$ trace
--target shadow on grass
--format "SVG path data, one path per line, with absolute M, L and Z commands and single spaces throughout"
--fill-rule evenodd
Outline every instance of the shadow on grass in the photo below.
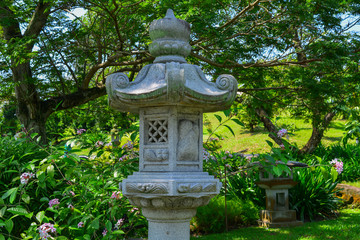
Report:
M 303 226 L 291 228 L 270 229 L 255 227 L 244 228 L 221 234 L 216 234 L 200 237 L 191 237 L 192 240 L 198 239 L 205 240 L 254 240 L 252 239 L 261 240 L 296 240 L 309 239 L 314 240 L 333 239 L 337 239 L 341 240 L 345 239 L 350 240 L 360 240 L 360 230 L 359 226 L 360 220 L 360 209 L 346 209 L 341 212 L 339 219 L 305 223 Z
M 333 142 L 337 142 L 341 141 L 342 137 L 329 137 L 323 136 L 323 139 L 326 140 Z
M 344 124 L 340 122 L 331 122 L 329 127 L 332 128 L 340 130 L 344 130 Z

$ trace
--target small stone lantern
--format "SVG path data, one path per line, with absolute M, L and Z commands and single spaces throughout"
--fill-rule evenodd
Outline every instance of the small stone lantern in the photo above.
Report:
M 185 240 L 190 239 L 190 221 L 196 212 L 196 208 L 207 204 L 211 198 L 219 193 L 221 186 L 219 180 L 202 171 L 203 153 L 203 127 L 203 113 L 222 110 L 229 108 L 234 100 L 237 92 L 237 82 L 232 75 L 220 75 L 215 83 L 208 81 L 204 74 L 198 66 L 187 63 L 185 59 L 191 52 L 191 47 L 188 42 L 190 37 L 190 24 L 176 18 L 172 10 L 168 10 L 165 18 L 154 21 L 150 26 L 150 35 L 152 42 L 149 47 L 150 53 L 156 57 L 153 64 L 146 65 L 138 74 L 134 81 L 130 83 L 127 76 L 122 73 L 115 73 L 108 76 L 106 82 L 109 105 L 120 111 L 126 111 L 139 114 L 140 124 L 139 171 L 130 176 L 119 185 L 123 193 L 133 205 L 142 208 L 142 212 L 149 222 L 148 240 Z
M 296 216 L 296 210 L 289 210 L 289 189 L 296 185 L 298 183 L 293 180 L 293 176 L 292 172 L 294 167 L 307 167 L 307 164 L 292 161 L 288 161 L 286 165 L 290 168 L 290 174 L 285 176 L 279 176 L 281 177 L 274 176 L 270 173 L 268 173 L 265 169 L 260 167 L 260 171 L 259 176 L 260 180 L 256 183 L 259 187 L 265 189 L 266 193 L 266 210 L 260 210 L 260 220 L 258 220 L 259 225 L 265 227 L 271 227 L 275 228 L 280 227 L 289 227 L 302 225 L 304 223 L 301 221 L 297 221 Z M 255 162 L 252 164 L 261 166 L 259 162 Z M 277 164 L 285 164 L 282 162 L 278 161 Z

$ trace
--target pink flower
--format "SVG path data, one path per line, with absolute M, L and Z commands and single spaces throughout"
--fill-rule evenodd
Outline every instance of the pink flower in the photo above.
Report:
M 280 129 L 277 134 L 278 137 L 281 138 L 286 135 L 288 131 L 285 129 Z
M 108 231 L 107 230 L 106 228 L 105 228 L 102 233 L 103 236 L 106 236 Z
M 30 178 L 34 178 L 36 176 L 32 173 L 26 172 L 24 173 L 20 176 L 21 185 L 22 184 L 27 184 Z
M 80 135 L 85 132 L 86 132 L 86 129 L 78 129 L 77 132 L 78 135 Z
M 129 150 L 133 149 L 134 145 L 133 147 L 133 142 L 129 141 L 126 142 L 128 143 L 125 143 L 122 147 L 123 150 L 124 148 L 128 150 Z
M 49 201 L 49 207 L 51 207 L 55 205 L 60 204 L 59 199 L 56 198 Z
M 115 191 L 113 192 L 112 193 L 112 194 L 110 198 L 113 199 L 117 199 L 117 200 L 121 198 L 120 191 Z
M 285 149 L 285 148 L 284 144 L 281 144 L 279 145 L 281 149 Z
M 77 225 L 78 229 L 79 228 L 83 227 L 84 223 L 83 222 L 79 222 Z
M 68 204 L 68 208 L 74 209 L 74 206 L 72 204 Z
M 49 232 L 54 233 L 56 232 L 56 228 L 54 228 L 54 225 L 50 223 L 45 223 L 43 224 L 38 228 L 41 240 L 42 239 L 47 239 L 51 237 L 49 234 Z
M 100 141 L 98 141 L 95 143 L 95 147 L 99 148 L 100 147 L 104 145 L 104 142 Z
M 204 149 L 203 152 L 203 159 L 207 161 L 208 161 L 210 157 L 210 153 Z
M 131 213 L 135 212 L 139 210 L 139 209 L 135 207 L 130 210 Z
M 225 167 L 230 169 L 231 168 L 230 164 L 225 164 Z
M 334 159 L 329 163 L 335 168 L 339 175 L 340 174 L 341 174 L 343 170 L 343 162 L 340 160 L 336 158 Z
M 73 191 L 69 191 L 69 193 L 73 196 L 75 196 L 75 193 Z
M 130 157 L 127 155 L 123 155 L 123 156 L 119 158 L 119 160 L 120 162 L 128 159 Z
M 123 225 L 124 221 L 124 218 L 120 219 L 119 219 L 115 225 L 114 228 L 117 229 L 121 229 L 119 228 Z

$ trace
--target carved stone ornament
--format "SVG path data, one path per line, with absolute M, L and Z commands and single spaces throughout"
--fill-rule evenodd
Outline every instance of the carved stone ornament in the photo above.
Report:
M 195 161 L 198 159 L 199 145 L 198 147 L 199 135 L 199 128 L 196 124 L 191 121 L 187 120 L 181 120 L 179 124 L 179 136 L 178 147 L 177 151 L 178 155 L 177 161 Z
M 177 190 L 180 193 L 193 193 L 210 192 L 216 192 L 217 188 L 217 185 L 214 183 L 182 183 L 184 184 L 179 184 Z
M 146 198 L 142 197 L 129 197 L 129 200 L 131 204 L 139 207 L 146 208 L 169 208 L 174 209 L 191 208 L 195 208 L 208 204 L 209 200 L 215 195 L 211 195 L 207 196 L 199 197 L 179 196 L 157 197 Z
M 169 192 L 167 184 L 157 183 L 146 183 L 148 184 L 140 183 L 127 183 L 126 186 L 126 191 L 129 193 L 145 193 L 164 194 Z
M 164 161 L 168 160 L 169 153 L 167 149 L 145 149 L 144 152 L 144 160 L 147 161 L 155 162 L 158 161 Z

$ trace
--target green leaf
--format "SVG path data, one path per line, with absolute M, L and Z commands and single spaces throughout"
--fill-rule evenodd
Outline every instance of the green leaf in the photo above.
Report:
M 0 240 L 5 240 L 5 238 L 1 233 L 0 236 Z
M 111 221 L 107 220 L 107 221 L 105 225 L 107 230 L 110 231 L 112 230 L 112 225 Z
M 15 187 L 10 189 L 5 193 L 3 194 L 2 199 L 5 199 L 11 195 L 15 192 L 17 192 L 17 189 L 19 188 Z
M 231 113 L 231 109 L 226 109 L 228 110 L 224 110 L 223 112 L 226 117 L 229 117 Z
M 231 127 L 227 125 L 223 125 L 227 128 L 228 128 L 228 129 L 232 134 L 235 138 L 235 134 Z
M 281 175 L 283 171 L 281 170 L 279 166 L 275 166 L 274 165 L 273 170 L 275 174 L 275 175 L 280 176 Z
M 18 188 L 14 188 L 16 189 L 11 193 L 10 198 L 10 203 L 12 204 L 16 198 L 16 193 L 17 195 Z
M 36 214 L 36 218 L 41 224 L 45 216 L 45 212 L 43 211 L 41 211 Z
M 47 168 L 47 173 L 50 178 L 53 178 L 54 176 L 54 167 L 51 163 Z
M 243 127 L 246 126 L 238 119 L 234 118 L 230 119 L 237 124 Z
M 13 221 L 10 219 L 9 219 L 5 221 L 5 227 L 9 233 L 11 233 L 14 225 Z
M 330 172 L 332 180 L 334 182 L 335 182 L 338 176 L 338 173 L 335 168 L 332 167 L 331 170 L 331 174 Z
M 32 139 L 36 137 L 38 134 L 39 133 L 32 133 L 31 136 Z
M 125 233 L 125 232 L 121 230 L 116 230 L 110 233 L 115 234 L 120 234 L 118 235 L 123 234 Z
M 19 207 L 14 207 L 10 208 L 6 211 L 13 213 L 13 214 L 24 215 L 28 214 L 28 211 L 26 209 Z
M 32 218 L 33 214 L 33 212 L 31 212 L 27 214 L 24 216 L 30 219 Z
M 23 201 L 27 204 L 31 203 L 30 202 L 30 196 L 27 194 L 23 194 L 21 198 L 22 198 Z
M 220 116 L 216 114 L 213 115 L 217 118 L 217 119 L 219 122 L 220 124 L 222 121 L 222 120 L 221 116 Z
M 36 174 L 39 181 L 40 182 L 44 182 L 45 180 L 45 172 L 41 171 L 38 171 Z
M 42 197 L 40 200 L 40 202 L 49 202 L 49 198 L 45 197 Z
M 0 211 L 0 217 L 3 217 L 7 208 L 5 205 Z
M 90 226 L 94 228 L 95 229 L 99 229 L 99 220 L 100 219 L 96 218 L 91 222 Z
M 135 142 L 136 138 L 138 134 L 137 132 L 133 132 L 130 136 L 131 141 L 134 142 Z

